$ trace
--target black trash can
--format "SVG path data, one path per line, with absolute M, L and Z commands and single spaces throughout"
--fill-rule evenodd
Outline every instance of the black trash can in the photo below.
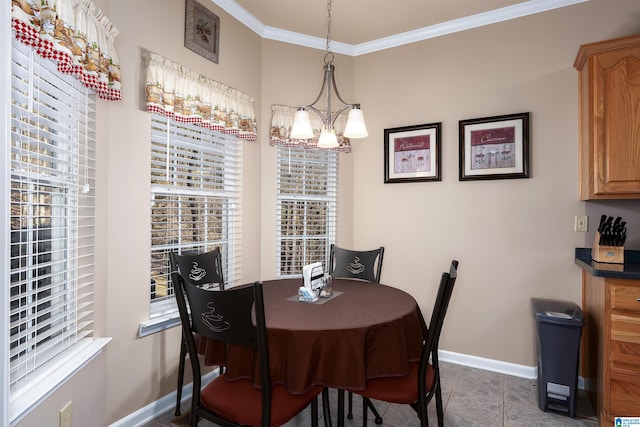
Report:
M 538 401 L 539 408 L 545 412 L 549 409 L 568 413 L 571 418 L 576 416 L 577 399 L 578 365 L 581 334 L 584 321 L 580 307 L 573 303 L 549 299 L 533 298 L 530 303 L 536 322 L 537 337 Z

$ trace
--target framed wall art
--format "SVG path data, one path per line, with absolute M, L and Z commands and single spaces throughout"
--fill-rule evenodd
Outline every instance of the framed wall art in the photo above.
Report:
M 384 183 L 418 182 L 423 181 L 441 181 L 441 160 L 440 151 L 441 123 L 433 123 L 384 129 Z
M 220 18 L 204 6 L 195 0 L 186 0 L 185 25 L 185 31 L 184 46 L 215 63 L 218 63 L 219 53 Z
M 529 178 L 529 112 L 507 115 L 464 120 L 459 121 L 459 180 L 479 180 L 502 179 Z

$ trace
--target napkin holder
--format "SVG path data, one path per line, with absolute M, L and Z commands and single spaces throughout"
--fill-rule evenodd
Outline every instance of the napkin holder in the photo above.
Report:
M 303 285 L 298 290 L 299 300 L 306 302 L 314 302 L 318 300 L 318 297 L 323 286 L 323 280 L 324 274 L 322 264 L 323 263 L 318 262 L 303 266 Z
M 323 280 L 324 274 L 323 267 L 321 262 L 317 262 L 304 266 L 303 267 L 303 274 L 304 286 L 314 292 L 319 291 L 323 286 Z
M 624 264 L 624 246 L 610 246 L 600 245 L 600 239 L 601 235 L 600 232 L 596 232 L 591 257 L 595 261 L 601 263 L 611 263 Z

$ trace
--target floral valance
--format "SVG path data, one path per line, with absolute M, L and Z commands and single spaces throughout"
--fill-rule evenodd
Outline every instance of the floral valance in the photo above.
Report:
M 99 97 L 108 100 L 121 100 L 120 69 L 114 45 L 118 31 L 100 9 L 89 0 L 12 0 L 12 26 L 15 32 L 15 37 L 22 42 L 33 47 L 38 54 L 57 63 L 60 72 L 74 75 L 84 85 L 96 91 Z
M 181 65 L 154 53 L 147 52 L 143 55 L 146 63 L 146 80 L 145 87 L 147 111 L 168 116 L 179 122 L 192 123 L 207 128 L 234 135 L 244 140 L 253 141 L 257 140 L 257 129 L 253 107 L 254 99 L 246 94 L 208 78 L 200 75 Z
M 297 108 L 295 107 L 280 105 L 272 105 L 272 117 L 270 135 L 271 145 L 283 145 L 291 147 L 300 147 L 310 149 L 324 149 L 317 146 L 319 136 L 323 126 L 322 120 L 315 114 L 310 111 L 310 120 L 312 128 L 314 132 L 314 138 L 306 140 L 302 139 L 292 139 L 290 136 Z M 336 118 L 334 125 L 338 142 L 341 146 L 327 150 L 339 151 L 347 153 L 351 152 L 350 140 L 342 135 L 347 119 L 346 114 L 342 114 Z

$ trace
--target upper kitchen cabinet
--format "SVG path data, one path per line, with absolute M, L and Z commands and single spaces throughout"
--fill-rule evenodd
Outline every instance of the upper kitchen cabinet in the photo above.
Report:
M 580 180 L 580 200 L 605 199 L 640 199 L 640 34 L 601 42 L 582 45 L 573 65 L 579 72 L 579 116 L 580 138 L 579 160 Z

